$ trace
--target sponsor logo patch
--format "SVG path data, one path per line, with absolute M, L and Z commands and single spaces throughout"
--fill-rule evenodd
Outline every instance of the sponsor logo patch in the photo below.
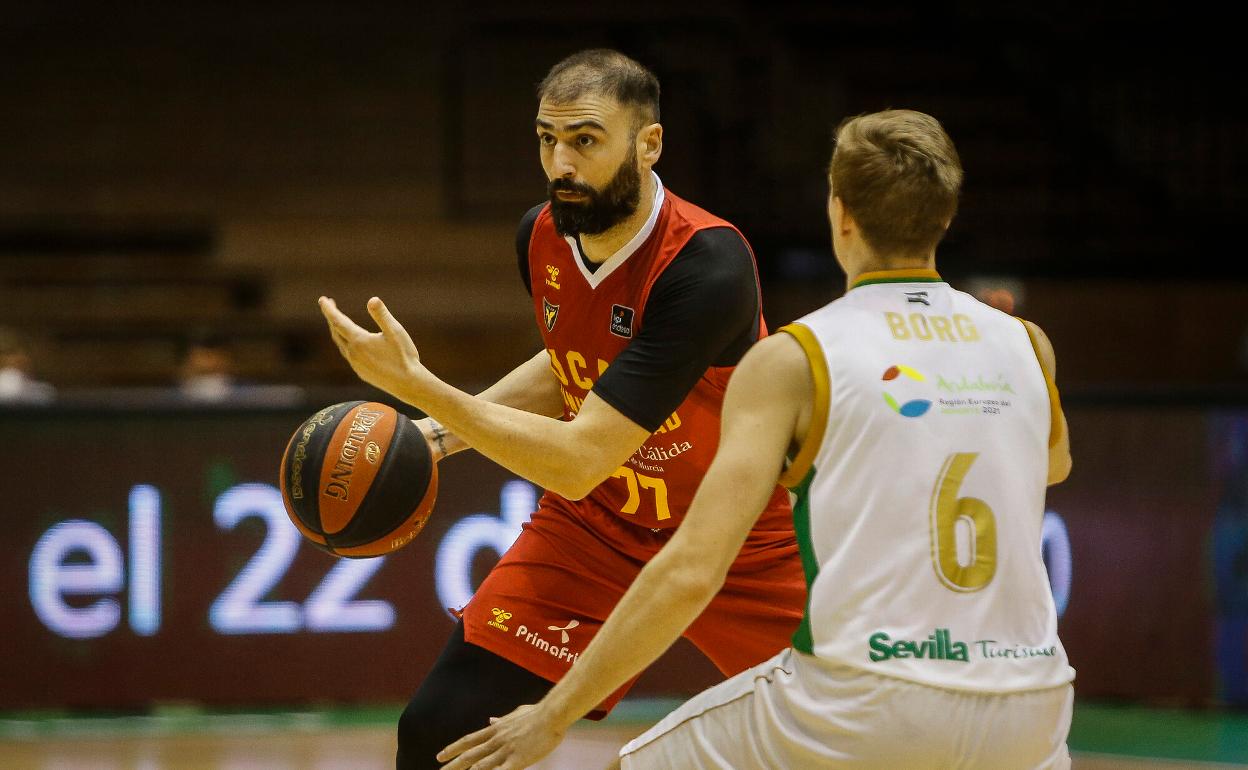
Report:
M 1018 644 L 1002 643 L 995 640 L 977 640 L 970 644 L 952 639 L 949 628 L 937 628 L 923 641 L 893 639 L 884 631 L 873 633 L 868 640 L 870 662 L 880 662 L 892 659 L 913 659 L 969 662 L 971 654 L 976 654 L 978 659 L 991 660 L 1024 660 L 1057 656 L 1057 645 L 1038 647 Z
M 626 338 L 632 338 L 633 334 L 633 329 L 634 309 L 617 304 L 612 306 L 610 327 L 610 331 L 615 335 Z
M 566 645 L 569 641 L 569 636 L 568 631 L 577 627 L 580 625 L 579 620 L 572 619 L 568 625 L 562 627 L 556 626 L 548 626 L 546 630 L 555 631 L 559 631 L 561 634 L 561 644 Z
M 869 659 L 873 662 L 908 658 L 968 662 L 968 645 L 964 642 L 952 640 L 948 629 L 938 628 L 922 642 L 906 640 L 893 641 L 886 632 L 878 632 L 871 635 L 868 641 L 869 650 Z
M 900 403 L 887 391 L 883 391 L 883 398 L 890 409 L 904 417 L 911 418 L 920 417 L 927 413 L 931 405 L 931 401 L 926 399 L 914 399 Z M 897 364 L 888 368 L 883 374 L 881 380 L 886 381 L 892 381 L 903 376 L 908 379 L 917 382 L 926 382 L 927 378 L 923 374 L 908 366 L 901 364 Z
M 535 631 L 530 631 L 526 625 L 518 625 L 514 637 L 521 639 L 526 643 L 548 654 L 553 658 L 570 666 L 579 658 L 580 653 L 571 651 L 567 646 L 569 639 L 566 631 L 579 625 L 579 621 L 573 621 L 568 627 L 561 628 L 552 626 L 547 629 L 560 631 L 564 639 L 558 644 L 554 644 Z

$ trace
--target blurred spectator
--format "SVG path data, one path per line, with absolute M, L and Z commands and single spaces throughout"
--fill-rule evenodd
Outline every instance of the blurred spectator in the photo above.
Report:
M 287 406 L 300 403 L 304 397 L 303 389 L 295 385 L 259 384 L 238 379 L 234 351 L 226 339 L 217 334 L 201 333 L 194 336 L 187 342 L 177 372 L 176 398 L 199 405 L 248 406 Z
M 967 290 L 978 300 L 1007 314 L 1021 314 L 1025 291 L 1022 281 L 1016 278 L 1001 276 L 972 276 L 967 282 Z
M 1014 314 L 1015 308 L 1015 300 L 1013 295 L 1008 289 L 1000 288 L 998 289 L 986 289 L 976 294 L 976 298 L 985 303 L 1007 314 Z
M 54 400 L 56 395 L 55 388 L 49 384 L 32 378 L 33 365 L 29 351 L 22 337 L 15 329 L 0 326 L 0 403 L 45 404 Z
M 233 354 L 222 338 L 214 335 L 198 335 L 189 341 L 183 355 L 178 372 L 178 385 L 181 395 L 188 400 L 200 402 L 220 402 L 230 399 L 238 384 L 235 379 Z

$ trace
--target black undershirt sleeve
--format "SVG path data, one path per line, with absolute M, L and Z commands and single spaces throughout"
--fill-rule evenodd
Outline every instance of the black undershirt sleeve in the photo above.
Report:
M 657 279 L 646 302 L 640 332 L 615 359 L 594 386 L 592 391 L 638 425 L 654 432 L 686 398 L 709 366 L 735 366 L 758 337 L 759 316 L 758 285 L 753 259 L 745 240 L 731 228 L 719 227 L 698 231 Z
M 540 203 L 525 213 L 518 226 L 515 245 L 520 275 L 528 293 L 532 296 L 532 291 L 529 264 L 529 247 L 536 219 L 547 203 Z

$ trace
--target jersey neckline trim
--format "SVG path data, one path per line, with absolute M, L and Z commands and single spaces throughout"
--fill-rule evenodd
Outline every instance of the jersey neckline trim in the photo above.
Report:
M 873 271 L 860 274 L 850 287 L 851 290 L 861 286 L 885 283 L 928 283 L 943 282 L 944 280 L 936 270 L 923 268 L 917 269 L 905 269 Z
M 572 251 L 573 260 L 591 289 L 595 289 L 615 270 L 640 248 L 653 232 L 661 209 L 665 199 L 665 192 L 661 180 L 655 172 L 651 171 L 656 187 L 652 210 L 646 222 L 633 238 L 600 265 L 596 271 L 591 272 L 587 267 L 577 239 L 572 236 L 564 236 Z

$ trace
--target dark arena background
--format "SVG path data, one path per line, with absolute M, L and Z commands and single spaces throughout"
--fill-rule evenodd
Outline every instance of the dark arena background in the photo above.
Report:
M 470 451 L 443 462 L 435 515 L 416 541 L 384 559 L 338 560 L 304 543 L 287 519 L 276 487 L 278 462 L 289 435 L 312 411 L 341 400 L 378 399 L 421 415 L 357 381 L 332 344 L 315 299 L 328 293 L 358 319 L 369 296 L 382 295 L 440 377 L 475 393 L 541 349 L 512 245 L 519 216 L 546 195 L 532 127 L 535 84 L 555 61 L 583 47 L 615 47 L 651 67 L 661 80 L 665 151 L 656 169 L 669 189 L 740 226 L 757 253 L 767 321 L 773 329 L 841 295 L 845 279 L 831 256 L 825 202 L 831 131 L 843 117 L 893 106 L 934 114 L 956 141 L 967 174 L 959 213 L 937 258 L 949 282 L 1037 322 L 1052 338 L 1072 439 L 1074 473 L 1048 494 L 1044 548 L 1066 648 L 1078 673 L 1071 743 L 1076 768 L 1248 766 L 1248 264 L 1239 252 L 1248 136 L 1235 27 L 1210 7 L 1060 4 L 699 2 L 669 4 L 365 3 L 8 4 L 0 22 L 0 484 L 6 553 L 0 560 L 5 655 L 0 656 L 0 766 L 22 768 L 393 767 L 393 722 L 453 628 L 447 608 L 461 606 L 533 509 L 537 489 Z M 682 641 L 654 667 L 610 720 L 578 728 L 542 768 L 604 766 L 620 743 L 717 678 L 713 667 Z

